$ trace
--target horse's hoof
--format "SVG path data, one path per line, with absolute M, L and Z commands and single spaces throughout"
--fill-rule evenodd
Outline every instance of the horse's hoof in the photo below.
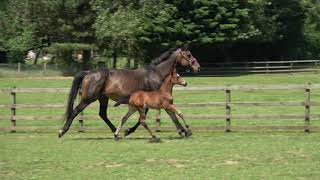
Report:
M 59 130 L 58 137 L 60 138 L 64 135 L 63 130 Z
M 185 137 L 183 133 L 184 132 L 179 131 L 178 133 L 180 136 L 181 137 Z
M 111 130 L 114 134 L 115 133 L 117 129 L 114 127 L 112 127 Z
M 189 137 L 192 136 L 192 132 L 190 131 L 186 131 L 185 133 L 185 137 Z
M 160 143 L 161 141 L 161 139 L 156 137 L 154 138 L 152 138 L 148 141 L 151 143 Z
M 126 130 L 125 128 L 124 135 L 125 137 L 129 135 L 130 133 L 130 129 L 128 127 Z
M 119 141 L 120 138 L 116 135 L 114 135 L 115 139 L 115 141 Z

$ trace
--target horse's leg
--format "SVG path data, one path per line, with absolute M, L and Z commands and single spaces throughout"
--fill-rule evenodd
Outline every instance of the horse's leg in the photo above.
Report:
M 160 132 L 161 120 L 161 109 L 159 109 L 158 111 L 157 109 L 156 121 L 156 125 L 157 127 L 156 132 Z
M 114 135 L 115 136 L 115 140 L 118 140 L 118 136 L 122 127 L 127 120 L 131 115 L 137 111 L 136 108 L 135 108 L 131 106 L 129 106 L 129 109 L 127 113 L 122 119 Z
M 139 126 L 141 124 L 139 119 L 138 121 L 133 127 L 129 128 L 128 127 L 125 131 L 125 136 L 127 136 L 134 132 L 135 132 L 135 131 Z M 149 108 L 146 108 L 145 111 L 145 117 L 147 115 Z
M 179 134 L 182 136 L 183 136 L 182 134 L 184 133 L 186 137 L 191 136 L 192 134 L 192 133 L 185 129 L 183 127 L 178 120 L 178 119 L 175 114 L 174 112 L 170 111 L 168 111 L 166 110 L 167 113 L 170 117 L 174 123 L 177 129 Z
M 117 130 L 116 129 L 115 126 L 111 123 L 107 116 L 107 114 L 108 102 L 109 98 L 105 96 L 98 98 L 100 104 L 99 115 L 105 122 L 109 127 L 113 133 Z
M 152 132 L 149 128 L 146 122 L 146 114 L 144 109 L 142 108 L 138 108 L 138 109 L 140 116 L 139 120 L 140 122 L 149 133 L 151 136 L 152 137 L 151 142 L 158 142 L 160 139 L 157 138 Z
M 90 104 L 89 102 L 81 101 L 76 107 L 71 114 L 67 119 L 63 127 L 59 132 L 59 137 L 62 137 L 69 129 L 72 123 L 74 118 L 86 107 Z
M 175 105 L 169 104 L 168 104 L 165 109 L 169 111 L 171 111 L 178 115 L 182 120 L 183 120 L 184 124 L 189 131 L 190 131 L 189 126 L 186 122 L 186 120 L 185 120 L 183 115 L 182 112 L 177 110 L 174 106 Z

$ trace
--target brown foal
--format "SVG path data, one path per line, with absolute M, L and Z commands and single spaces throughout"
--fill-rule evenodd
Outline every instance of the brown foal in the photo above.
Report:
M 174 107 L 173 104 L 172 89 L 175 84 L 186 86 L 187 82 L 178 74 L 175 72 L 168 75 L 165 79 L 159 90 L 150 92 L 144 91 L 137 91 L 132 94 L 131 95 L 128 101 L 129 110 L 125 116 L 122 119 L 115 133 L 116 141 L 118 138 L 118 136 L 122 127 L 128 118 L 134 113 L 138 111 L 140 115 L 139 120 L 141 124 L 145 127 L 152 137 L 152 139 L 157 139 L 156 137 L 152 132 L 147 125 L 146 121 L 145 110 L 147 108 L 156 109 L 161 110 L 159 109 L 164 109 L 168 112 L 172 112 L 177 114 L 183 120 L 187 129 L 189 127 L 186 123 L 184 119 L 183 114 Z

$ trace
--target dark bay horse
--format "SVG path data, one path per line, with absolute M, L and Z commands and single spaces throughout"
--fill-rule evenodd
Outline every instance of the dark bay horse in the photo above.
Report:
M 113 133 L 117 130 L 115 127 L 110 121 L 107 116 L 107 110 L 109 98 L 117 102 L 124 98 L 129 96 L 134 92 L 139 90 L 150 91 L 158 90 L 163 82 L 165 77 L 175 69 L 178 63 L 182 66 L 191 68 L 194 72 L 198 72 L 200 69 L 200 65 L 192 55 L 190 51 L 184 48 L 172 48 L 161 55 L 150 63 L 151 64 L 143 68 L 132 70 L 128 70 L 124 69 L 120 70 L 116 69 L 102 69 L 90 71 L 85 71 L 81 72 L 74 77 L 68 100 L 65 116 L 65 123 L 61 130 L 59 130 L 59 137 L 62 137 L 69 129 L 74 118 L 84 109 L 90 104 L 95 101 L 98 100 L 100 104 L 99 115 L 111 129 Z M 182 127 L 174 113 L 167 112 L 180 132 L 190 133 Z M 78 105 L 74 108 L 74 101 L 80 89 L 81 91 L 81 99 Z

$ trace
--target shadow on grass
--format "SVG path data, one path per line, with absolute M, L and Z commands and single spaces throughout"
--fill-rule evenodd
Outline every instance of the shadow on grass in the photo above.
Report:
M 111 137 L 82 137 L 80 138 L 73 138 L 70 140 L 79 140 L 83 141 L 90 140 L 98 140 L 96 141 L 103 140 L 111 140 L 115 141 L 115 138 Z M 128 137 L 122 138 L 124 137 L 119 137 L 119 141 L 128 140 L 130 141 L 135 140 L 150 140 L 150 137 Z M 192 137 L 162 137 L 159 139 L 166 140 L 179 140 L 191 138 Z

